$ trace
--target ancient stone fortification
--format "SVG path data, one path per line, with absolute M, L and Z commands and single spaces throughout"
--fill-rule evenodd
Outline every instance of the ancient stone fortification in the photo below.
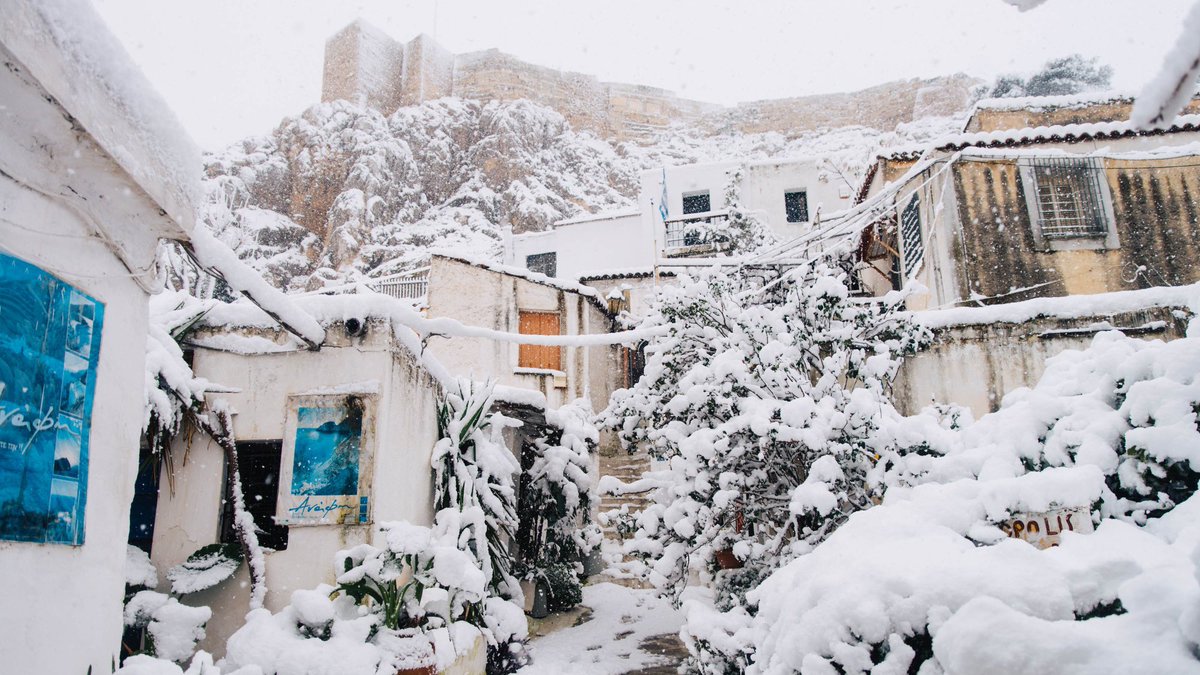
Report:
M 602 82 L 592 75 L 557 70 L 530 64 L 494 49 L 458 55 L 452 54 L 423 34 L 406 43 L 398 42 L 360 19 L 329 38 L 326 48 L 322 100 L 355 100 L 389 114 L 399 107 L 446 96 L 480 100 L 528 99 L 559 111 L 575 128 L 586 129 L 608 138 L 640 140 L 673 122 L 688 122 L 709 133 L 736 131 L 747 133 L 774 131 L 790 136 L 814 129 L 860 124 L 890 131 L 897 124 L 925 116 L 953 114 L 970 106 L 972 88 L 980 81 L 964 75 L 892 82 L 857 92 L 749 102 L 731 108 L 678 97 L 669 91 L 640 85 Z

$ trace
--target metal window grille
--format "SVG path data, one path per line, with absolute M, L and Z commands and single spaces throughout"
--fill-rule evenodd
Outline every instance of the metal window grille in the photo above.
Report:
M 549 277 L 556 277 L 556 252 L 549 252 L 547 253 L 534 254 L 526 256 L 526 267 L 529 271 L 543 274 Z
M 1104 237 L 1108 231 L 1107 217 L 1102 194 L 1101 182 L 1102 178 L 1101 167 L 1087 159 L 1063 158 L 1045 158 L 1035 160 L 1031 163 L 1036 189 L 1036 202 L 1039 214 L 1038 225 L 1043 236 L 1049 238 Z
M 790 223 L 795 223 L 806 222 L 809 220 L 808 211 L 807 196 L 806 191 L 793 191 L 791 192 L 785 192 L 785 203 L 786 221 Z
M 699 245 L 708 243 L 708 235 L 706 231 L 706 226 L 718 225 L 727 220 L 729 215 L 723 213 L 705 217 L 667 221 L 665 231 L 665 247 L 670 248 Z
M 923 258 L 923 243 L 921 232 L 919 200 L 918 195 L 913 194 L 912 198 L 902 212 L 900 222 L 904 270 L 906 278 L 910 278 L 918 269 Z

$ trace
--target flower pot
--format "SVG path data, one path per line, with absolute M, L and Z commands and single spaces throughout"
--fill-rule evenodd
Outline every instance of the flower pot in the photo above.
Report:
M 396 675 L 437 675 L 437 670 L 436 665 L 432 664 L 425 666 L 402 668 L 396 670 Z
M 420 634 L 404 636 L 397 636 L 393 631 L 390 644 L 393 649 L 398 651 L 397 657 L 399 661 L 392 661 L 396 666 L 395 675 L 437 675 L 437 660 L 435 656 L 435 645 L 424 636 Z
M 736 557 L 731 548 L 725 548 L 716 551 L 714 555 L 717 565 L 724 570 L 741 569 L 744 563 Z

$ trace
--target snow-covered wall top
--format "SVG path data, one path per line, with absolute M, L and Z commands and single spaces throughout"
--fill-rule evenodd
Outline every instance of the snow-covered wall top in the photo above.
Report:
M 1107 90 L 1055 96 L 1031 96 L 982 99 L 975 104 L 975 110 L 1001 110 L 1005 111 L 1022 110 L 1038 111 L 1061 108 L 1084 108 L 1099 104 L 1119 102 L 1129 103 L 1133 101 L 1134 95 L 1128 92 L 1111 90 Z
M 485 258 L 458 254 L 452 251 L 436 250 L 431 253 L 437 257 L 453 260 L 485 269 L 496 273 L 515 277 L 561 290 L 576 293 L 587 298 L 594 303 L 603 311 L 607 311 L 600 299 L 600 295 L 594 288 L 565 280 L 551 277 L 520 267 L 499 264 Z
M 0 0 L 0 41 L 145 192 L 166 211 L 179 228 L 173 235 L 182 239 L 193 228 L 202 193 L 200 182 L 202 165 L 200 153 L 165 102 L 159 96 L 86 0 Z
M 966 133 L 942 137 L 927 144 L 900 146 L 880 154 L 878 158 L 895 160 L 914 159 L 929 150 L 952 151 L 970 147 L 996 147 L 1013 146 L 1036 143 L 1069 143 L 1091 140 L 1107 140 L 1125 137 L 1158 135 L 1179 132 L 1200 131 L 1200 114 L 1181 115 L 1169 128 L 1150 131 L 1140 130 L 1129 121 L 1116 121 L 1009 129 L 985 132 Z
M 1200 283 L 1186 286 L 1160 287 L 1086 295 L 1038 298 L 1025 301 L 979 307 L 964 307 L 916 312 L 912 315 L 918 322 L 932 329 L 950 328 L 956 326 L 1004 323 L 1022 323 L 1041 318 L 1073 319 L 1104 316 L 1158 307 L 1187 308 L 1194 312 L 1200 309 Z

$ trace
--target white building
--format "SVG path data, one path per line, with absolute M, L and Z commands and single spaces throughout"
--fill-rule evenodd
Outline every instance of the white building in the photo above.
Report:
M 647 268 L 655 263 L 661 237 L 656 235 L 656 221 L 645 219 L 639 209 L 630 209 L 586 215 L 553 223 L 550 230 L 512 236 L 507 263 L 549 276 L 573 281 L 586 274 L 600 270 L 623 268 Z
M 335 583 L 334 554 L 362 543 L 381 545 L 378 523 L 399 520 L 429 526 L 433 515 L 431 452 L 438 438 L 437 406 L 448 377 L 412 353 L 415 336 L 408 332 L 406 343 L 386 315 L 386 308 L 372 305 L 370 296 L 309 297 L 304 309 L 319 317 L 328 330 L 320 351 L 306 350 L 264 314 L 219 306 L 208 313 L 203 324 L 187 341 L 194 351 L 193 373 L 229 391 L 218 394 L 232 409 L 244 493 L 264 545 L 267 588 L 265 607 L 275 613 L 288 604 L 292 591 Z M 165 572 L 205 545 L 237 542 L 228 500 L 229 487 L 224 452 L 208 435 L 183 433 L 174 439 L 172 451 L 175 457 L 174 476 L 161 478 L 151 557 L 162 578 Z M 355 418 L 349 435 L 357 435 L 358 456 L 351 458 L 353 477 L 346 491 L 321 490 L 316 498 L 293 492 L 302 463 L 295 457 L 297 433 L 326 419 L 306 423 L 302 416 L 307 409 L 344 420 Z M 249 571 L 243 564 L 232 578 L 212 588 L 183 596 L 187 604 L 211 607 L 213 614 L 200 647 L 220 657 L 229 636 L 242 626 L 250 606 Z M 170 584 L 163 579 L 159 591 L 167 591 Z
M 605 335 L 613 328 L 605 299 L 593 288 L 483 261 L 438 254 L 431 257 L 427 314 L 431 319 L 450 318 L 469 326 L 502 333 L 547 336 Z M 485 337 L 459 337 L 452 339 L 433 337 L 428 340 L 428 352 L 453 373 L 479 380 L 492 380 L 501 386 L 540 392 L 549 408 L 557 408 L 578 398 L 586 398 L 596 411 L 605 407 L 617 381 L 617 348 L 603 343 L 590 346 L 544 346 L 507 342 Z
M 0 513 L 0 588 L 6 620 L 0 635 L 1 671 L 12 673 L 108 673 L 117 661 L 121 640 L 127 539 L 144 403 L 148 295 L 155 289 L 154 262 L 159 239 L 187 240 L 193 223 L 201 165 L 200 154 L 87 3 L 75 3 L 65 16 L 62 3 L 4 0 L 0 4 L 0 252 Z
M 687 232 L 688 224 L 727 218 L 732 205 L 766 223 L 776 237 L 784 241 L 801 235 L 824 216 L 850 206 L 852 188 L 815 158 L 698 164 L 669 167 L 642 172 L 637 208 L 583 216 L 554 223 L 551 230 L 512 236 L 507 263 L 568 280 L 619 270 L 647 271 L 665 259 L 704 252 Z M 736 194 L 737 204 L 729 204 L 729 195 Z

